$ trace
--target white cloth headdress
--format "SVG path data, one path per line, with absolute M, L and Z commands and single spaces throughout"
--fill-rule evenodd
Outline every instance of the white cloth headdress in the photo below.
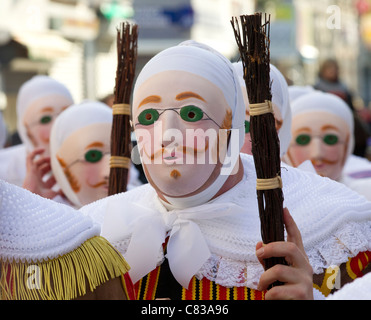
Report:
M 283 123 L 278 133 L 278 135 L 280 142 L 280 156 L 282 157 L 286 152 L 290 143 L 291 137 L 291 113 L 287 82 L 286 81 L 282 74 L 274 65 L 270 64 L 270 80 L 272 83 L 271 87 L 272 99 L 272 103 L 277 106 L 281 113 Z M 233 65 L 237 71 L 239 78 L 241 87 L 242 87 L 246 90 L 245 82 L 243 78 L 243 67 L 242 62 L 233 63 Z
M 17 114 L 17 126 L 18 132 L 23 143 L 25 144 L 28 151 L 32 150 L 33 146 L 30 140 L 27 135 L 26 129 L 24 125 L 24 121 L 23 117 L 26 111 L 33 102 L 41 98 L 51 96 L 56 96 L 55 99 L 59 96 L 64 97 L 69 103 L 69 105 L 73 104 L 73 100 L 72 96 L 70 92 L 65 85 L 58 81 L 54 79 L 47 76 L 39 75 L 29 80 L 22 85 L 18 93 L 16 106 Z
M 210 81 L 221 89 L 228 104 L 232 111 L 232 135 L 230 141 L 238 139 L 238 152 L 241 148 L 244 140 L 244 120 L 245 110 L 243 98 L 237 74 L 231 62 L 222 55 L 210 47 L 206 45 L 193 41 L 185 41 L 177 46 L 164 50 L 151 59 L 143 68 L 136 81 L 133 94 L 134 100 L 136 91 L 147 79 L 161 72 L 172 70 L 189 72 L 202 77 Z M 166 197 L 169 203 L 175 207 L 184 208 L 199 205 L 207 202 L 218 192 L 234 168 L 238 160 L 238 154 L 232 156 L 231 164 L 223 164 L 221 173 L 217 178 L 212 185 L 203 191 L 193 196 L 180 198 Z M 232 142 L 228 145 L 228 154 L 230 154 Z
M 290 102 L 291 102 L 305 94 L 312 92 L 315 90 L 312 86 L 306 85 L 308 86 L 303 86 L 293 85 L 288 87 L 289 96 Z
M 71 202 L 78 207 L 82 206 L 77 195 L 72 189 L 60 164 L 57 158 L 57 154 L 59 149 L 65 140 L 74 132 L 89 125 L 99 123 L 112 123 L 113 116 L 112 113 L 112 109 L 103 103 L 94 101 L 86 101 L 77 105 L 73 105 L 73 108 L 68 108 L 59 115 L 53 125 L 50 137 L 50 151 L 52 170 L 58 184 L 64 193 Z
M 342 99 L 335 95 L 330 93 L 326 93 L 319 91 L 315 90 L 315 91 L 305 94 L 294 100 L 291 104 L 292 118 L 299 114 L 314 112 L 326 112 L 334 115 L 339 117 L 344 120 L 348 127 L 350 134 L 346 158 L 353 152 L 354 146 L 354 120 L 353 115 L 349 107 Z

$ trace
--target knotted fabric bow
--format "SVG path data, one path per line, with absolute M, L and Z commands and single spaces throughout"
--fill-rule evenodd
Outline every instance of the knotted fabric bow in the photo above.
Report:
M 186 209 L 160 212 L 137 203 L 120 203 L 119 199 L 112 198 L 108 203 L 101 234 L 113 243 L 125 240 L 130 238 L 130 242 L 124 256 L 131 268 L 129 273 L 134 284 L 161 263 L 160 253 L 165 239 L 169 235 L 166 258 L 168 259 L 171 272 L 175 278 L 184 288 L 188 288 L 191 279 L 209 258 L 211 254 L 208 244 L 201 231 L 198 222 L 205 220 L 228 216 L 235 217 L 244 213 L 243 208 L 233 203 L 210 203 Z

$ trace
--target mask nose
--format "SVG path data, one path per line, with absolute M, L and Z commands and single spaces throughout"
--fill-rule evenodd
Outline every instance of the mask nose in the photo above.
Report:
M 172 149 L 177 148 L 183 144 L 183 135 L 185 135 L 184 129 L 184 125 L 182 121 L 176 111 L 172 110 L 167 110 L 160 116 L 160 123 L 162 132 L 161 147 L 164 148 L 170 148 Z
M 323 143 L 321 138 L 317 137 L 313 137 L 311 142 L 310 145 L 310 155 L 311 159 L 321 159 L 323 156 Z

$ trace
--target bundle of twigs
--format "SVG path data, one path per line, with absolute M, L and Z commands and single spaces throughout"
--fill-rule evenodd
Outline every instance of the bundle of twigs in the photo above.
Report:
M 263 23 L 261 13 L 256 13 L 252 15 L 240 15 L 240 25 L 237 18 L 231 20 L 244 69 L 244 78 L 250 105 L 250 127 L 252 146 L 252 150 L 257 178 L 257 196 L 261 226 L 262 241 L 266 244 L 275 241 L 284 241 L 283 206 L 283 198 L 281 178 L 279 138 L 275 126 L 275 122 L 271 102 L 270 59 L 269 43 L 270 17 L 265 14 Z M 265 268 L 267 269 L 278 263 L 285 264 L 285 258 L 270 258 L 265 261 Z
M 110 166 L 109 187 L 108 194 L 111 195 L 127 191 L 128 176 L 131 160 L 131 128 L 130 123 L 131 113 L 130 102 L 137 58 L 137 50 L 138 28 L 137 24 L 131 24 L 123 21 L 117 31 L 117 56 L 118 60 L 117 64 L 115 86 L 114 90 L 113 117 L 111 136 L 111 153 Z

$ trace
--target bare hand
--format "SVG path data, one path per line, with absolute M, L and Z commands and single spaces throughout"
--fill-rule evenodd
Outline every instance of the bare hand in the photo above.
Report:
M 258 290 L 262 291 L 267 290 L 268 286 L 277 280 L 285 284 L 280 286 L 275 286 L 266 292 L 265 297 L 266 300 L 301 299 L 299 300 L 309 299 L 313 299 L 313 271 L 304 249 L 300 232 L 295 222 L 291 216 L 287 208 L 284 208 L 284 221 L 287 233 L 287 242 L 274 242 L 264 245 L 260 241 L 256 247 L 256 254 L 261 264 L 264 266 L 264 259 L 272 257 L 284 257 L 288 265 L 277 264 L 264 272 L 259 280 Z
M 26 164 L 27 171 L 25 179 L 23 183 L 23 188 L 46 198 L 52 199 L 53 198 L 60 193 L 52 190 L 52 187 L 57 183 L 53 175 L 52 175 L 44 181 L 43 178 L 45 175 L 51 171 L 50 157 L 43 157 L 41 156 L 36 160 L 37 155 L 41 155 L 46 150 L 43 148 L 37 148 L 31 152 L 27 155 Z

